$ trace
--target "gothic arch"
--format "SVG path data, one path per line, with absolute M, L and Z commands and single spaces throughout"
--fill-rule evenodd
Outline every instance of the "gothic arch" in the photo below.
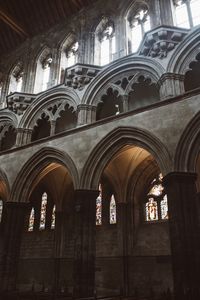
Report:
M 199 32 L 199 28 L 197 27 L 196 29 L 192 30 L 191 31 L 185 38 L 177 47 L 174 52 L 168 64 L 166 71 L 166 73 L 173 73 L 180 74 L 184 75 L 190 68 L 189 66 L 191 62 L 195 60 L 196 56 L 200 51 L 199 49 L 200 43 L 200 39 L 199 41 L 200 36 Z
M 126 72 L 132 71 L 145 73 L 150 74 L 154 81 L 158 81 L 164 72 L 163 67 L 156 61 L 149 58 L 143 58 L 132 55 L 134 56 L 125 57 L 122 61 L 118 61 L 114 62 L 106 68 L 99 72 L 95 79 L 91 83 L 85 92 L 81 103 L 92 104 L 95 102 L 98 95 L 104 87 L 106 85 L 115 77 L 122 75 Z
M 112 131 L 96 145 L 91 154 L 85 165 L 81 177 L 80 182 L 81 188 L 92 189 L 98 189 L 98 185 L 100 177 L 105 167 L 114 155 L 123 147 L 127 145 L 131 145 L 138 146 L 148 151 L 154 157 L 158 164 L 163 174 L 167 174 L 171 170 L 172 166 L 172 161 L 169 152 L 159 139 L 158 139 L 152 134 L 145 130 L 132 127 L 119 127 Z
M 69 89 L 65 87 L 59 87 L 53 90 L 50 90 L 36 98 L 32 104 L 28 107 L 20 122 L 19 127 L 22 128 L 33 128 L 36 122 L 40 117 L 43 112 L 45 112 L 49 114 L 47 111 L 48 107 L 53 106 L 60 103 L 60 107 L 56 113 L 55 117 L 58 117 L 59 114 L 65 105 L 67 104 L 75 110 L 77 110 L 77 106 L 80 102 L 79 98 L 75 91 Z
M 198 112 L 189 123 L 186 127 L 179 141 L 176 149 L 174 165 L 175 165 L 175 170 L 178 171 L 182 171 L 189 172 L 187 171 L 195 172 L 195 169 L 198 156 L 200 149 L 200 112 Z
M 45 147 L 33 155 L 24 165 L 20 171 L 13 185 L 11 192 L 10 201 L 17 202 L 26 202 L 29 196 L 30 191 L 30 187 L 32 187 L 34 181 L 40 172 L 51 163 L 56 163 L 65 167 L 68 171 L 72 178 L 73 183 L 75 188 L 77 188 L 79 183 L 79 177 L 78 172 L 75 165 L 70 156 L 66 153 L 50 147 Z

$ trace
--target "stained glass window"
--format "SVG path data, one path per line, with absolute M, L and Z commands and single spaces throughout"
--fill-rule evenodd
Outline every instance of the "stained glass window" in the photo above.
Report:
M 161 211 L 161 219 L 166 220 L 164 219 L 168 219 L 168 207 L 167 196 L 166 194 L 163 198 L 163 201 L 162 199 L 160 203 Z
M 158 206 L 156 201 L 152 198 L 150 198 L 148 202 L 146 204 L 146 221 L 154 221 L 158 220 Z
M 3 202 L 4 201 L 0 200 L 0 222 L 1 224 L 3 210 Z
M 114 196 L 114 195 L 111 196 L 110 205 L 110 224 L 116 224 L 116 202 Z
M 34 223 L 35 213 L 34 208 L 32 208 L 31 211 L 29 219 L 28 231 L 30 232 L 33 231 L 34 227 Z
M 40 224 L 39 229 L 41 230 L 45 229 L 46 216 L 47 200 L 47 194 L 45 191 L 42 196 L 41 207 L 40 220 Z
M 54 206 L 52 212 L 51 226 L 51 229 L 54 229 L 55 227 L 55 212 L 56 208 L 54 204 Z
M 102 188 L 100 184 L 99 186 L 99 191 L 100 191 L 99 195 L 96 200 L 96 225 L 101 225 L 102 223 Z
M 156 221 L 161 219 L 162 220 L 167 220 L 168 218 L 168 205 L 167 196 L 164 189 L 162 182 L 163 178 L 162 174 L 159 174 L 157 178 L 156 178 L 151 182 L 151 186 L 149 191 L 147 195 L 148 200 L 145 207 L 146 221 Z

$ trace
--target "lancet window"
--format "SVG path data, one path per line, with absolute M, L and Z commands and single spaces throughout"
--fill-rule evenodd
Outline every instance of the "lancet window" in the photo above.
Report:
M 100 183 L 99 188 L 99 195 L 96 200 L 96 225 L 102 225 L 102 188 Z
M 116 203 L 114 195 L 112 195 L 110 201 L 110 224 L 116 224 L 117 220 L 116 209 Z
M 35 212 L 34 208 L 32 208 L 30 214 L 29 220 L 28 231 L 31 232 L 34 230 L 34 226 L 35 216 Z
M 136 11 L 134 10 L 130 13 L 128 18 L 129 28 L 129 35 L 128 33 L 129 38 L 128 43 L 129 53 L 137 51 L 140 44 L 145 33 L 151 29 L 150 24 L 150 19 L 147 6 L 144 5 L 143 7 L 139 7 Z
M 3 200 L 0 199 L 0 224 L 2 220 L 3 208 Z

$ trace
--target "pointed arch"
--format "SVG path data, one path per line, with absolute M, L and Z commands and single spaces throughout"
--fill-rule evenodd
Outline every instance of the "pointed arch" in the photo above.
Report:
M 25 164 L 20 171 L 13 185 L 11 192 L 10 201 L 21 202 L 27 202 L 31 192 L 31 187 L 33 187 L 33 184 L 39 173 L 52 163 L 56 163 L 65 167 L 68 171 L 72 178 L 72 183 L 73 181 L 74 188 L 77 188 L 79 184 L 79 177 L 78 172 L 74 163 L 68 154 L 53 148 L 45 147 L 33 155 Z
M 174 163 L 175 167 L 173 168 L 177 171 L 194 172 L 196 171 L 196 165 L 198 156 L 200 149 L 199 141 L 200 137 L 200 112 L 198 112 L 188 124 L 185 128 L 179 141 L 176 150 Z
M 183 41 L 178 45 L 173 53 L 171 58 L 168 63 L 167 70 L 166 68 L 166 73 L 171 73 L 180 74 L 184 75 L 186 72 L 190 70 L 189 64 L 194 60 L 195 60 L 196 55 L 200 52 L 199 50 L 200 42 L 200 33 L 199 28 L 195 28 L 189 32 L 189 30 L 183 30 L 183 35 L 187 34 Z
M 131 127 L 118 127 L 112 131 L 103 139 L 96 146 L 93 150 L 90 156 L 85 165 L 81 175 L 80 184 L 82 188 L 91 189 L 98 189 L 98 184 L 100 180 L 100 177 L 105 167 L 114 155 L 122 148 L 127 145 L 133 145 L 138 146 L 146 150 L 154 157 L 158 164 L 162 173 L 167 174 L 172 168 L 172 160 L 169 153 L 167 149 L 158 138 L 153 135 L 147 131 L 142 129 Z
M 65 104 L 66 105 L 67 104 L 75 110 L 77 110 L 77 107 L 79 103 L 80 105 L 80 100 L 76 92 L 66 87 L 59 87 L 52 90 L 50 90 L 38 96 L 33 102 L 27 109 L 22 118 L 19 125 L 20 128 L 32 128 L 37 120 L 39 118 L 43 111 L 44 111 L 50 106 L 56 104 L 61 103 L 61 105 Z
M 82 103 L 90 104 L 92 105 L 96 100 L 96 98 L 100 92 L 104 87 L 106 85 L 111 81 L 111 79 L 125 72 L 140 72 L 140 71 L 144 72 L 146 71 L 149 75 L 150 73 L 153 80 L 157 82 L 160 78 L 165 72 L 163 67 L 156 61 L 150 58 L 142 58 L 141 62 L 141 57 L 135 56 L 130 56 L 123 59 L 124 60 L 117 61 L 113 63 L 106 68 L 99 72 L 98 74 L 88 87 L 85 92 L 83 96 Z

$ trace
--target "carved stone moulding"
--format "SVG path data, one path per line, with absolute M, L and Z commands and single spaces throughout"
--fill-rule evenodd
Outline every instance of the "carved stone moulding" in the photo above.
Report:
M 152 57 L 156 57 L 160 59 L 167 57 L 168 53 L 174 49 L 184 38 L 188 33 L 188 30 L 174 27 L 166 26 L 161 26 L 157 28 L 146 33 L 142 44 L 140 48 L 139 53 L 141 55 Z
M 21 93 L 16 92 L 7 96 L 7 103 L 8 109 L 12 111 L 16 114 L 18 115 L 22 115 L 27 108 L 33 101 L 35 98 L 35 96 L 31 94 Z
M 101 67 L 83 64 L 77 64 L 73 66 L 66 69 L 65 74 L 65 85 L 73 88 L 76 89 L 83 90 L 86 85 L 90 83 L 90 82 L 98 73 L 101 69 Z

